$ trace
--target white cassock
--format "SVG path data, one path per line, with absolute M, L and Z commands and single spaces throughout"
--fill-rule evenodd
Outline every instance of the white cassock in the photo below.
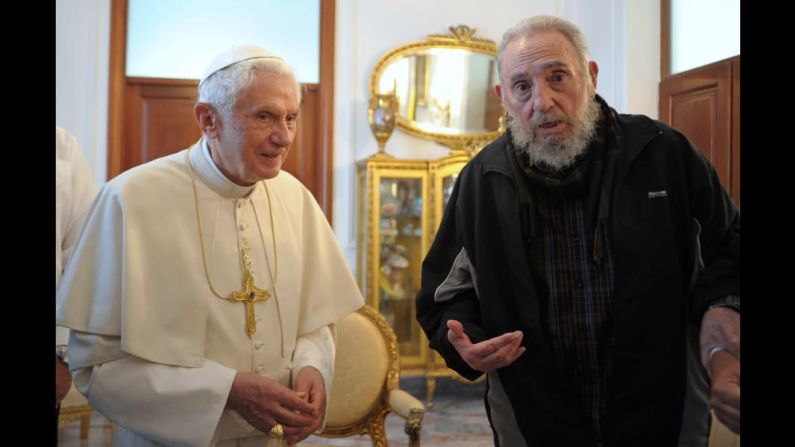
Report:
M 287 444 L 260 433 L 235 412 L 223 409 L 236 371 L 252 371 L 290 386 L 301 367 L 312 366 L 320 370 L 329 396 L 334 362 L 333 322 L 363 305 L 363 300 L 330 227 L 310 192 L 286 171 L 266 181 L 270 197 L 270 206 L 263 181 L 252 187 L 241 187 L 225 178 L 211 160 L 203 139 L 188 151 L 195 176 L 207 265 L 205 274 L 193 188 L 184 150 L 134 168 L 109 181 L 99 194 L 58 291 L 56 322 L 72 329 L 69 342 L 70 364 L 76 385 L 96 409 L 119 425 L 114 435 L 114 445 L 135 446 L 169 445 L 180 446 L 278 446 Z M 273 295 L 265 301 L 255 302 L 256 331 L 250 338 L 245 329 L 245 305 L 215 297 L 206 278 L 225 297 L 243 287 L 242 247 L 248 246 L 255 286 Z M 276 248 L 273 244 L 270 210 L 273 214 Z

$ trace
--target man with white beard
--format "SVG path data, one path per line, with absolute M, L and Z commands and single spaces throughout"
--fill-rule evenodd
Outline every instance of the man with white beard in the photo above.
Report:
M 505 33 L 497 55 L 501 83 L 495 88 L 510 117 L 509 131 L 481 151 L 461 172 L 433 244 L 423 264 L 422 287 L 417 297 L 417 317 L 430 342 L 452 369 L 472 380 L 487 372 L 486 406 L 497 446 L 650 446 L 705 445 L 709 427 L 709 404 L 700 405 L 687 379 L 690 331 L 701 364 L 711 377 L 709 402 L 717 417 L 736 432 L 740 432 L 739 213 L 709 163 L 681 133 L 646 116 L 617 114 L 596 92 L 598 65 L 589 59 L 584 37 L 578 27 L 557 17 L 537 16 L 523 21 Z

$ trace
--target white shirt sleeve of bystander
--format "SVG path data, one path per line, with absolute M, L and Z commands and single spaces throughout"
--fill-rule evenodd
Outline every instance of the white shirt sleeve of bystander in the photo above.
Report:
M 187 446 L 210 445 L 222 416 L 236 371 L 206 359 L 201 367 L 180 367 L 150 362 L 137 357 L 126 355 L 119 359 L 72 371 L 75 385 L 88 399 L 90 405 L 111 420 L 140 436 L 161 444 L 172 446 Z M 109 353 L 114 342 L 118 345 L 118 338 L 72 332 L 70 346 L 77 351 L 76 346 L 85 345 L 89 338 L 104 346 L 93 350 L 94 354 L 101 352 Z M 74 338 L 80 339 L 80 343 L 75 343 Z

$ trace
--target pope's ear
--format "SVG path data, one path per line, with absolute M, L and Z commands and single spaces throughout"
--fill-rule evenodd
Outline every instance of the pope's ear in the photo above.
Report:
M 199 127 L 205 136 L 209 138 L 214 138 L 217 136 L 220 125 L 220 121 L 217 114 L 212 105 L 205 103 L 199 102 L 194 105 L 194 115 Z

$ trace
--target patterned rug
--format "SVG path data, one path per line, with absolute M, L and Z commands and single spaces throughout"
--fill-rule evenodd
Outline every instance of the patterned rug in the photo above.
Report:
M 403 378 L 401 382 L 401 388 L 418 398 L 426 405 L 426 410 L 421 432 L 421 445 L 427 447 L 447 446 L 466 447 L 493 447 L 493 436 L 485 412 L 483 397 L 485 390 L 485 383 L 473 384 L 460 383 L 451 379 L 439 379 L 433 399 L 433 408 L 428 410 L 426 397 L 425 380 L 420 378 Z M 372 445 L 369 435 L 355 437 L 331 439 L 312 436 L 299 445 L 304 446 L 316 446 L 320 445 L 358 447 L 368 447 Z M 391 413 L 387 416 L 386 425 L 387 437 L 390 447 L 408 446 L 408 438 L 403 429 L 404 420 L 398 416 Z

